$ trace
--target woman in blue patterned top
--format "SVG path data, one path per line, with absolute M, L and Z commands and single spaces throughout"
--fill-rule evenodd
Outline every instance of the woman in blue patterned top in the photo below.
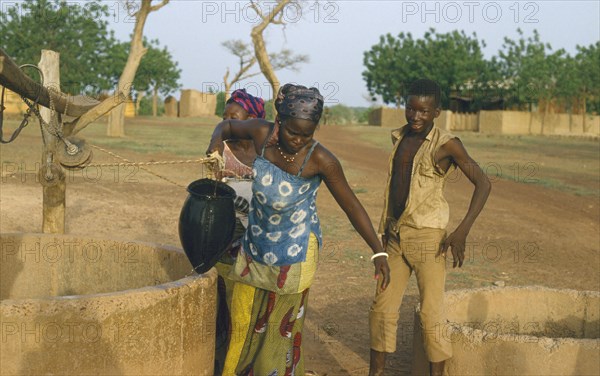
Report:
M 223 375 L 304 375 L 302 348 L 302 329 L 308 292 L 314 278 L 321 244 L 321 230 L 315 202 L 320 182 L 324 182 L 357 231 L 374 252 L 375 278 L 383 278 L 382 289 L 389 283 L 389 270 L 383 249 L 366 212 L 350 188 L 337 158 L 313 137 L 323 110 L 323 98 L 315 88 L 286 84 L 280 90 L 275 102 L 279 132 L 275 131 L 275 124 L 259 119 L 242 121 L 226 120 L 217 125 L 206 153 L 223 152 L 223 141 L 230 139 L 251 139 L 258 155 L 253 165 L 252 197 L 248 227 L 243 239 L 242 248 L 228 277 L 236 282 L 233 289 L 231 316 L 232 330 Z

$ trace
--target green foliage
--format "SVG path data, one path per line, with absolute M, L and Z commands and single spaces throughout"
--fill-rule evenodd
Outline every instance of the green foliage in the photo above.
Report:
M 588 111 L 593 112 L 600 113 L 600 42 L 597 42 L 587 47 L 581 46 L 577 46 L 578 53 L 575 58 L 578 63 L 577 69 L 580 85 L 580 94 L 585 100 Z
M 275 111 L 273 101 L 272 99 L 265 101 L 265 115 L 266 120 L 273 121 L 275 120 Z
M 356 122 L 355 113 L 351 108 L 341 104 L 338 104 L 330 107 L 327 107 L 324 111 L 324 116 L 327 116 L 327 124 L 338 124 L 342 125 Z
M 148 50 L 142 59 L 139 67 L 136 73 L 136 78 L 134 84 L 138 86 L 139 90 L 147 91 L 152 90 L 166 96 L 180 88 L 179 82 L 181 71 L 178 67 L 178 62 L 174 61 L 171 54 L 166 47 L 160 48 L 159 41 L 155 39 L 146 44 Z
M 347 125 L 347 124 L 368 123 L 368 118 L 369 114 L 372 110 L 371 108 L 357 107 L 350 107 L 340 104 L 329 107 L 325 107 L 322 119 L 321 120 L 321 124 L 325 124 L 325 118 L 327 118 L 326 124 Z
M 400 33 L 396 39 L 390 33 L 380 37 L 380 42 L 364 53 L 363 61 L 366 69 L 362 74 L 370 94 L 373 96 L 380 95 L 385 103 L 400 105 L 405 103 L 406 91 L 411 83 L 417 79 L 425 77 L 436 80 L 443 89 L 442 108 L 448 108 L 451 90 L 458 90 L 462 84 L 472 81 L 478 81 L 480 77 L 485 76 L 489 66 L 485 63 L 481 49 L 486 45 L 478 40 L 475 34 L 468 36 L 462 31 L 455 31 L 443 34 L 437 33 L 433 28 L 424 34 L 424 39 L 413 39 L 412 33 Z
M 510 84 L 507 89 L 508 95 L 504 95 L 509 105 L 514 104 L 522 107 L 523 104 L 538 103 L 543 100 L 547 102 L 556 94 L 558 81 L 561 74 L 561 64 L 565 53 L 563 49 L 552 53 L 550 45 L 542 42 L 536 29 L 531 37 L 524 39 L 522 31 L 518 30 L 520 38 L 517 42 L 505 37 L 502 51 L 500 51 L 500 68 L 504 77 L 510 78 Z
M 4 3 L 0 19 L 0 48 L 4 49 L 18 64 L 38 64 L 42 48 L 60 52 L 61 87 L 63 91 L 75 94 L 83 93 L 95 94 L 108 89 L 117 77 L 110 63 L 112 50 L 115 40 L 113 33 L 108 31 L 107 26 L 108 8 L 99 2 L 87 2 L 82 6 L 72 2 L 57 0 L 25 0 L 21 2 Z
M 149 41 L 144 38 L 144 44 L 147 50 L 140 63 L 132 86 L 132 90 L 138 92 L 143 92 L 154 95 L 160 94 L 165 97 L 181 87 L 179 82 L 181 71 L 178 67 L 178 63 L 174 61 L 170 53 L 166 47 L 160 47 L 159 41 L 155 39 Z M 129 54 L 130 42 L 123 42 L 115 45 L 111 48 L 112 58 L 112 62 L 115 72 L 122 72 L 125 66 Z
M 600 110 L 600 41 L 587 47 L 577 46 L 577 54 L 573 57 L 567 54 L 563 49 L 553 52 L 550 45 L 541 41 L 538 33 L 534 30 L 533 36 L 524 40 L 522 31 L 518 30 L 521 37 L 517 42 L 505 37 L 504 50 L 500 52 L 500 71 L 510 84 L 505 95 L 508 104 L 523 109 L 529 104 L 555 101 L 554 105 L 560 106 L 565 111 L 570 112 L 575 108 L 585 103 L 587 112 L 592 112 Z
M 567 111 L 582 107 L 589 113 L 598 112 L 600 108 L 600 41 L 587 47 L 577 46 L 577 56 L 570 56 L 562 49 L 554 51 L 549 44 L 542 41 L 538 32 L 534 30 L 532 35 L 526 38 L 518 28 L 519 39 L 504 38 L 504 43 L 497 55 L 488 60 L 483 59 L 481 50 L 486 44 L 478 41 L 475 34 L 469 36 L 457 31 L 440 34 L 431 29 L 420 39 L 414 39 L 410 33 L 400 33 L 397 38 L 389 34 L 380 37 L 380 42 L 364 53 L 365 70 L 362 75 L 372 96 L 380 95 L 385 103 L 404 104 L 407 86 L 416 79 L 426 77 L 437 81 L 443 89 L 442 108 L 448 109 L 450 94 L 468 99 L 468 111 L 478 111 L 490 103 L 500 103 L 503 108 L 530 110 L 541 103 Z
M 48 49 L 60 53 L 61 90 L 73 94 L 96 94 L 110 90 L 116 86 L 128 57 L 130 44 L 117 41 L 114 37 L 113 32 L 108 30 L 108 7 L 98 2 L 77 3 L 61 0 L 25 0 L 8 4 L 2 10 L 5 14 L 0 15 L 0 48 L 4 49 L 18 64 L 37 64 L 40 59 L 41 49 Z M 146 92 L 153 95 L 167 95 L 180 87 L 179 82 L 181 71 L 166 47 L 160 47 L 158 40 L 143 41 L 148 50 L 138 68 L 132 89 L 136 92 Z
M 367 124 L 369 120 L 369 117 L 374 108 L 370 107 L 365 109 L 361 108 L 356 110 L 357 112 L 357 119 L 358 123 L 365 124 Z
M 225 92 L 219 91 L 217 94 L 217 102 L 215 111 L 215 115 L 222 117 L 224 112 L 225 106 Z
M 557 82 L 556 93 L 556 99 L 563 105 L 567 112 L 571 112 L 579 104 L 578 100 L 582 95 L 582 91 L 584 76 L 580 72 L 581 61 L 578 60 L 570 56 L 567 56 L 560 61 L 560 78 Z
M 142 116 L 153 116 L 153 102 L 152 104 L 153 99 L 152 97 L 144 96 L 140 102 L 139 109 L 137 115 Z M 157 103 L 157 116 L 163 115 L 165 111 L 164 101 L 159 99 Z

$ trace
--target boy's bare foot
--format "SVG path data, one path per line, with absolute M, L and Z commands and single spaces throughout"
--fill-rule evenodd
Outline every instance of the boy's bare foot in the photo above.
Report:
M 386 354 L 385 352 L 381 352 L 371 349 L 370 354 L 370 365 L 369 376 L 383 376 L 384 373 Z
M 445 360 L 440 362 L 430 362 L 430 375 L 433 376 L 442 376 L 444 371 Z

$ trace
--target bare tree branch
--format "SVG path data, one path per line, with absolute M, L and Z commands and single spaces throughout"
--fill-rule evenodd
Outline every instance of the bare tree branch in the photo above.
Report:
M 228 82 L 228 79 L 230 72 L 228 67 L 226 70 L 225 76 L 224 74 L 223 80 L 225 83 Z
M 135 2 L 131 0 L 126 0 L 125 2 L 125 6 L 127 10 L 128 15 L 134 17 L 132 16 L 137 16 L 138 8 Z
M 64 125 L 63 134 L 67 136 L 76 134 L 93 122 L 110 111 L 117 106 L 125 102 L 126 96 L 121 92 L 116 95 L 117 96 L 107 98 L 88 112 L 71 122 Z
M 276 16 L 278 16 L 281 11 L 292 1 L 290 0 L 280 0 L 270 13 L 266 16 L 262 15 L 261 17 L 263 21 L 259 24 L 254 27 L 252 33 L 257 32 L 262 33 L 267 26 L 274 21 Z M 256 10 L 256 6 L 252 8 Z M 263 13 L 259 13 L 259 15 L 261 14 Z
M 299 64 L 306 63 L 310 62 L 309 56 L 301 54 L 294 55 L 292 51 L 288 49 L 284 49 L 278 53 L 269 54 L 270 59 L 274 70 L 288 69 L 294 71 L 299 71 Z
M 256 3 L 252 0 L 250 0 L 251 6 L 253 9 L 257 14 L 260 18 L 264 20 L 265 17 L 260 9 Z
M 127 98 L 131 91 L 131 87 L 142 58 L 146 54 L 147 50 L 143 45 L 143 30 L 148 16 L 151 12 L 159 9 L 170 2 L 167 0 L 162 0 L 160 4 L 152 6 L 152 0 L 141 0 L 141 4 L 138 10 L 135 14 L 135 22 L 134 29 L 130 45 L 130 50 L 127 61 L 118 82 L 118 87 L 116 95 L 124 94 Z M 124 136 L 124 114 L 125 110 L 124 105 L 119 105 L 109 114 L 107 132 L 107 136 L 120 137 Z M 129 9 L 138 6 L 130 0 L 127 0 L 126 5 Z
M 237 82 L 241 81 L 260 74 L 260 72 L 249 73 L 249 70 L 256 64 L 257 60 L 248 44 L 240 40 L 227 40 L 221 44 L 239 59 L 239 69 L 229 82 L 230 72 L 228 67 L 222 81 L 225 83 L 226 98 L 229 93 L 229 89 Z M 309 61 L 309 56 L 300 54 L 296 55 L 289 49 L 284 49 L 277 53 L 272 53 L 268 55 L 274 70 L 289 69 L 293 71 L 298 71 L 300 64 L 305 63 Z
M 262 17 L 263 21 L 252 29 L 251 36 L 254 48 L 254 52 L 260 67 L 262 73 L 271 85 L 273 92 L 273 96 L 275 96 L 279 89 L 280 84 L 269 58 L 264 40 L 263 33 L 267 26 L 272 23 L 276 16 L 282 12 L 285 6 L 289 4 L 291 0 L 280 0 L 267 17 Z
M 273 19 L 271 22 L 272 24 L 276 24 L 283 25 L 286 23 L 283 20 L 283 12 L 282 12 L 277 19 Z
M 233 55 L 238 57 L 239 61 L 239 70 L 229 82 L 228 79 L 230 72 L 228 67 L 224 79 L 226 99 L 228 99 L 229 91 L 232 85 L 239 81 L 256 75 L 258 73 L 248 74 L 246 73 L 256 63 L 256 59 L 248 45 L 241 40 L 230 40 L 222 43 L 223 46 L 230 51 Z
M 260 70 L 259 72 L 256 72 L 242 76 L 243 77 L 240 77 L 239 81 L 241 81 L 255 76 L 261 74 Z
M 170 0 L 161 0 L 163 1 L 159 4 L 150 7 L 150 12 L 157 11 L 169 3 Z

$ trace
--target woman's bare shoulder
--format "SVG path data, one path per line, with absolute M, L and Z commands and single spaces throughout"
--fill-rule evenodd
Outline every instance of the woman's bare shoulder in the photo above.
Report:
M 313 153 L 314 160 L 317 165 L 320 172 L 323 173 L 331 170 L 333 166 L 339 166 L 339 162 L 336 156 L 322 144 L 320 142 L 315 148 Z

